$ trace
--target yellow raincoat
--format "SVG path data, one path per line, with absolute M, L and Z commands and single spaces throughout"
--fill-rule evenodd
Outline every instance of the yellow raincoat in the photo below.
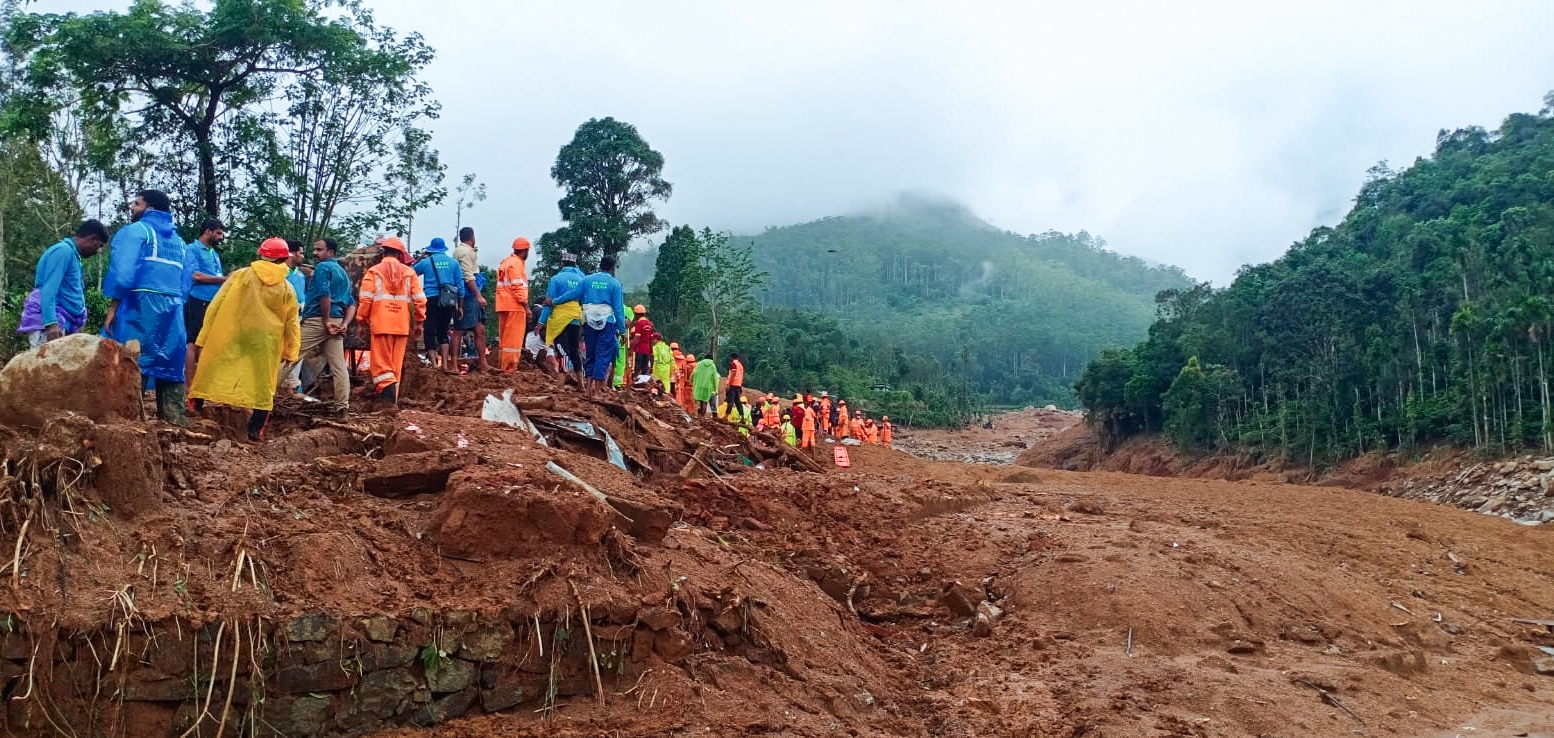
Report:
M 202 328 L 196 341 L 201 353 L 188 397 L 236 407 L 271 410 L 281 361 L 297 361 L 300 345 L 299 308 L 295 293 L 287 280 L 287 265 L 255 260 L 248 268 L 240 269 L 229 276 L 208 307 Z

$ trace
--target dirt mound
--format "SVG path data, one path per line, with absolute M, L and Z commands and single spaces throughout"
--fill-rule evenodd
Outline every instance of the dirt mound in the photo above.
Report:
M 429 528 L 430 539 L 447 555 L 478 562 L 501 558 L 541 557 L 566 553 L 574 547 L 599 548 L 610 528 L 615 511 L 583 491 L 570 489 L 552 475 L 537 480 L 535 473 L 521 474 L 460 472 L 450 481 L 447 492 L 439 497 Z

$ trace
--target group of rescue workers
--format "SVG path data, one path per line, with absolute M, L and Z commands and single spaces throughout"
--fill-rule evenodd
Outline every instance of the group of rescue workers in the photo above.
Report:
M 450 374 L 494 370 L 487 355 L 484 285 L 473 228 L 462 228 L 451 254 L 443 239 L 434 237 L 417 259 L 397 236 L 375 239 L 376 255 L 356 285 L 338 261 L 338 243 L 325 237 L 312 244 L 314 263 L 307 266 L 303 242 L 276 237 L 262 241 L 254 262 L 227 275 L 219 253 L 226 234 L 220 220 L 205 220 L 195 241 L 184 243 L 173 222 L 169 197 L 158 190 L 142 190 L 130 205 L 131 221 L 110 238 L 102 223 L 90 219 L 41 255 L 18 329 L 34 347 L 85 328 L 87 313 L 81 259 L 111 245 L 102 291 L 109 301 L 102 334 L 136 350 L 146 388 L 155 391 L 158 418 L 180 425 L 208 402 L 252 410 L 247 436 L 260 441 L 278 390 L 312 400 L 300 391 L 305 385 L 328 389 L 325 411 L 342 416 L 348 412 L 352 363 L 347 361 L 347 344 L 364 345 L 372 397 L 381 404 L 396 405 L 407 348 L 419 334 L 426 363 Z M 515 372 L 525 352 L 547 368 L 576 374 L 587 396 L 624 384 L 629 371 L 633 384 L 666 394 L 690 413 L 724 419 L 748 433 L 752 429 L 780 432 L 788 444 L 812 450 L 821 436 L 890 446 L 892 430 L 888 415 L 876 422 L 826 393 L 796 395 L 787 406 L 769 393 L 753 409 L 744 387 L 744 366 L 736 352 L 729 355 L 726 380 L 711 357 L 698 360 L 656 331 L 644 305 L 636 305 L 628 325 L 621 283 L 614 277 L 615 258 L 605 255 L 597 272 L 583 274 L 576 254 L 562 252 L 559 271 L 548 280 L 545 298 L 530 304 L 526 263 L 532 244 L 519 236 L 496 271 L 497 373 Z M 465 336 L 474 339 L 466 367 Z

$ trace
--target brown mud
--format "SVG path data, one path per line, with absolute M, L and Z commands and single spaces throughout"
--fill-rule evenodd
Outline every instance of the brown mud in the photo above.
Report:
M 0 510 L 0 686 L 7 735 L 276 735 L 487 736 L 688 735 L 1131 736 L 1547 735 L 1554 727 L 1552 632 L 1514 620 L 1554 618 L 1554 529 L 1355 491 L 1248 480 L 1231 482 L 944 462 L 877 447 L 850 447 L 852 468 L 797 463 L 638 392 L 587 401 L 561 379 L 538 372 L 453 377 L 417 370 L 407 377 L 403 409 L 331 421 L 284 402 L 263 443 L 241 442 L 241 415 L 213 409 L 187 433 L 140 421 L 101 426 L 65 418 L 40 431 L 7 430 Z M 479 419 L 486 395 L 507 390 L 541 434 Z M 621 451 L 614 465 L 601 429 Z

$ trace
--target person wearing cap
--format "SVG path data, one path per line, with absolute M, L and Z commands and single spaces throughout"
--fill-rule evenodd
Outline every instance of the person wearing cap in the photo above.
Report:
M 139 349 L 138 363 L 144 380 L 154 386 L 158 418 L 182 426 L 187 424 L 185 397 L 187 335 L 182 306 L 186 296 L 183 274 L 185 245 L 170 215 L 170 198 L 159 190 L 142 190 L 130 205 L 131 222 L 118 230 L 111 241 L 108 267 L 101 288 L 109 303 L 102 333 L 121 344 L 138 343 Z
M 414 271 L 420 277 L 427 301 L 426 314 L 422 332 L 423 348 L 434 365 L 449 373 L 458 373 L 458 366 L 455 360 L 451 331 L 452 325 L 457 318 L 464 302 L 466 288 L 461 264 L 450 256 L 445 241 L 440 238 L 433 238 L 425 250 L 425 255 L 414 263 Z
M 707 416 L 710 410 L 715 415 L 717 411 L 716 395 L 720 378 L 714 361 L 709 357 L 696 362 L 691 378 L 698 416 Z
M 831 435 L 832 431 L 831 419 L 833 416 L 833 408 L 832 401 L 827 391 L 822 391 L 819 401 L 819 419 L 820 431 L 826 435 Z
M 516 371 L 519 365 L 528 329 L 528 283 L 526 273 L 526 262 L 532 246 L 527 238 L 520 236 L 513 241 L 511 254 L 502 261 L 497 269 L 496 306 L 499 323 L 499 345 L 498 368 L 503 373 Z
M 647 308 L 642 304 L 638 304 L 633 307 L 634 318 L 630 330 L 630 348 L 634 360 L 633 377 L 652 373 L 653 343 L 652 337 L 656 332 L 654 325 L 648 317 Z
M 575 286 L 551 300 L 555 303 L 577 301 L 581 303 L 584 343 L 587 353 L 585 395 L 596 395 L 611 378 L 621 344 L 621 338 L 627 330 L 622 286 L 613 274 L 616 263 L 614 255 L 606 255 L 600 261 L 599 270 L 586 276 Z
M 581 303 L 576 300 L 562 302 L 554 299 L 576 288 L 582 281 L 585 275 L 577 266 L 578 257 L 574 252 L 564 251 L 558 256 L 562 268 L 546 282 L 546 300 L 539 319 L 545 333 L 545 342 L 553 347 L 558 346 L 570 363 L 569 371 L 578 377 L 581 386 L 582 363 L 580 350 L 581 338 Z
M 853 415 L 850 426 L 850 435 L 858 441 L 863 442 L 867 441 L 864 424 L 864 414 L 860 411 Z
M 812 407 L 806 407 L 806 411 L 803 415 L 800 424 L 801 437 L 800 450 L 811 450 L 815 449 L 817 426 L 818 428 L 817 414 Z
M 803 424 L 803 419 L 806 413 L 806 409 L 804 405 L 802 395 L 796 394 L 791 403 L 789 408 L 788 413 L 794 420 L 796 427 L 802 428 Z
M 698 360 L 694 354 L 684 353 L 679 367 L 680 375 L 678 379 L 679 394 L 678 401 L 687 413 L 695 414 L 696 410 L 694 396 L 692 375 Z
M 659 384 L 662 392 L 667 394 L 670 390 L 673 371 L 676 364 L 673 355 L 674 351 L 669 343 L 665 342 L 664 337 L 655 330 L 653 335 L 652 374 Z
M 851 437 L 849 411 L 845 399 L 837 401 L 837 417 L 836 421 L 833 425 L 836 434 L 843 438 Z
M 269 416 L 282 362 L 296 362 L 300 347 L 299 307 L 294 290 L 287 280 L 290 251 L 285 239 L 271 238 L 260 244 L 258 260 L 230 275 L 215 294 L 205 314 L 202 327 L 196 341 L 204 359 L 198 363 L 188 393 L 198 410 L 208 401 L 253 410 L 246 429 L 249 440 L 260 441 Z
M 881 423 L 879 427 L 879 437 L 881 445 L 887 447 L 891 447 L 892 437 L 892 432 L 893 428 L 888 415 L 883 415 Z
M 456 362 L 463 344 L 464 333 L 473 333 L 476 352 L 476 371 L 485 371 L 489 369 L 487 340 L 485 322 L 486 299 L 481 293 L 481 285 L 477 280 L 480 276 L 475 234 L 472 227 L 462 227 L 459 232 L 459 244 L 454 248 L 452 256 L 459 263 L 464 281 L 463 300 L 452 330 L 451 341 Z
M 377 262 L 365 272 L 360 285 L 358 300 L 358 320 L 370 334 L 370 379 L 380 399 L 390 405 L 396 405 L 405 352 L 409 338 L 426 316 L 426 299 L 421 279 L 407 263 L 409 257 L 405 244 L 395 236 L 383 240 Z
M 781 412 L 780 405 L 775 396 L 769 393 L 765 397 L 765 401 L 763 409 L 763 416 L 767 427 L 775 428 L 780 425 Z
M 781 417 L 781 427 L 784 442 L 791 446 L 797 446 L 797 437 L 796 430 L 792 422 L 790 414 L 784 413 Z

